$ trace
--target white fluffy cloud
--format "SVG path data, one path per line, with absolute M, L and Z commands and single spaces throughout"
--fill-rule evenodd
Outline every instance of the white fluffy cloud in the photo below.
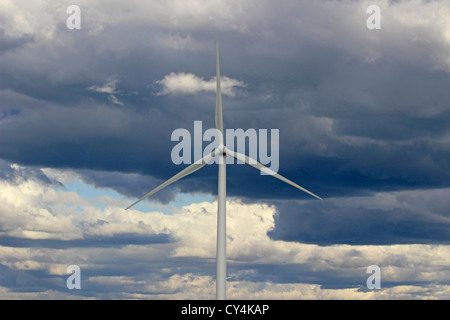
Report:
M 161 85 L 161 89 L 158 93 L 159 95 L 176 94 L 196 94 L 202 92 L 216 92 L 216 78 L 214 77 L 207 81 L 191 73 L 174 73 L 172 72 L 164 77 L 162 80 L 158 80 L 157 84 Z M 241 81 L 224 76 L 221 81 L 222 94 L 234 96 L 233 87 L 245 87 L 245 84 Z
M 114 104 L 121 105 L 125 105 L 117 98 L 117 94 L 120 94 L 119 90 L 117 90 L 116 85 L 118 81 L 119 80 L 114 77 L 113 77 L 107 81 L 108 82 L 101 86 L 94 85 L 87 88 L 87 90 L 100 93 L 104 93 L 108 95 L 109 100 Z
M 34 179 L 25 179 L 19 175 L 14 179 L 1 179 L 1 237 L 10 241 L 2 246 L 0 252 L 0 263 L 5 272 L 5 278 L 15 278 L 14 284 L 0 282 L 0 295 L 2 299 L 15 298 L 113 298 L 208 299 L 214 297 L 214 268 L 217 202 L 194 203 L 180 208 L 172 207 L 172 214 L 123 209 L 132 200 L 107 196 L 91 197 Z M 229 267 L 228 298 L 239 299 L 377 299 L 402 298 L 450 298 L 450 288 L 446 283 L 450 276 L 450 246 L 442 245 L 351 246 L 347 245 L 324 246 L 272 240 L 267 234 L 274 226 L 276 207 L 258 203 L 250 204 L 231 199 L 227 204 L 228 259 Z M 104 241 L 115 241 L 114 237 L 121 234 L 149 235 L 170 234 L 172 242 L 135 244 L 117 243 L 104 247 Z M 89 271 L 83 279 L 83 288 L 80 293 L 69 292 L 65 287 L 66 267 L 77 263 L 82 270 Z M 380 265 L 382 272 L 382 291 L 368 291 L 365 287 L 366 269 L 371 264 Z M 63 183 L 75 182 L 79 179 L 74 171 L 43 169 L 48 176 Z M 63 250 L 52 246 L 52 241 L 78 240 L 78 244 L 69 243 Z M 326 281 L 340 283 L 340 288 L 332 289 L 321 287 Z M 29 271 L 40 273 L 44 280 L 36 278 Z M 96 237 L 97 244 L 81 242 Z M 40 240 L 48 240 L 45 244 L 32 244 Z M 284 275 L 277 274 L 276 268 L 282 268 Z M 15 164 L 11 169 L 20 170 Z M 61 279 L 55 282 L 54 277 Z

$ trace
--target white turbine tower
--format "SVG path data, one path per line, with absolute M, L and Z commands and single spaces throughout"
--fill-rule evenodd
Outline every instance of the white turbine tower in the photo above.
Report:
M 216 73 L 216 82 L 217 80 L 216 97 L 215 124 L 218 131 L 219 143 L 217 148 L 211 153 L 187 167 L 160 185 L 126 208 L 126 210 L 132 207 L 141 201 L 174 182 L 200 169 L 212 160 L 215 156 L 219 156 L 218 191 L 217 239 L 216 264 L 216 298 L 219 300 L 225 300 L 226 286 L 226 193 L 226 156 L 232 157 L 238 160 L 297 188 L 309 194 L 318 199 L 322 200 L 320 197 L 282 176 L 253 159 L 247 156 L 231 150 L 227 149 L 223 140 L 223 125 L 221 89 L 219 59 L 219 44 L 217 40 Z

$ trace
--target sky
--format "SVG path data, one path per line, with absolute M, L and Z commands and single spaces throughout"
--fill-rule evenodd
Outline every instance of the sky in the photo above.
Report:
M 204 130 L 214 127 L 216 41 L 220 41 L 224 128 L 279 129 L 279 173 L 323 198 L 319 200 L 245 165 L 227 165 L 227 298 L 232 299 L 450 299 L 450 6 L 447 0 L 296 1 L 250 0 L 98 1 L 2 0 L 0 4 L 0 299 L 215 299 L 215 260 L 217 197 L 217 165 L 209 165 L 162 190 L 128 211 L 123 209 L 187 166 L 171 161 L 172 131 L 182 127 L 193 133 L 194 121 L 202 121 Z M 69 265 L 81 267 L 81 290 L 66 287 Z M 381 271 L 381 289 L 367 288 L 368 266 L 377 265 Z M 75 3 L 80 9 L 80 29 L 69 29 L 67 8 Z M 380 29 L 367 28 L 371 4 L 380 7 Z

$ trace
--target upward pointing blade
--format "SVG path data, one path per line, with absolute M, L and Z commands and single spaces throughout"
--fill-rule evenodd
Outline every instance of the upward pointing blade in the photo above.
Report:
M 216 68 L 216 102 L 215 119 L 216 129 L 220 131 L 220 138 L 219 145 L 223 144 L 223 120 L 222 105 L 221 88 L 220 75 L 219 54 L 219 43 L 217 40 Z
M 152 195 L 163 188 L 180 179 L 200 169 L 208 163 L 213 158 L 219 153 L 219 150 L 216 150 L 209 154 L 189 166 L 160 185 L 126 208 L 125 210 L 127 210 L 146 198 Z
M 276 173 L 272 170 L 266 167 L 260 163 L 253 159 L 245 155 L 226 149 L 226 154 L 259 170 L 271 175 L 276 178 L 297 188 L 307 193 L 320 200 L 322 200 L 323 199 L 319 197 L 313 193 L 295 183 L 288 179 Z

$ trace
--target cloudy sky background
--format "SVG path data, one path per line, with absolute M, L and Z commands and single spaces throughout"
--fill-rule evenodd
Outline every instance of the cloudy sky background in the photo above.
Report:
M 281 182 L 240 164 L 227 166 L 228 297 L 250 299 L 379 299 L 450 298 L 450 4 L 446 1 L 347 1 L 94 1 L 1 1 L 0 7 L 0 298 L 77 299 L 81 298 L 208 299 L 215 298 L 215 260 L 217 167 L 212 164 L 156 194 L 150 199 L 125 213 L 124 208 L 185 167 L 171 162 L 171 132 L 180 127 L 193 132 L 193 121 L 202 120 L 204 130 L 214 126 L 215 90 L 215 42 L 220 41 L 225 128 L 280 129 L 280 173 L 324 198 L 321 202 Z M 67 265 L 80 265 L 82 275 L 81 290 L 66 289 Z M 382 290 L 371 291 L 366 288 L 367 266 L 380 265 Z M 381 30 L 368 30 L 366 8 L 373 3 L 381 6 Z M 73 3 L 81 7 L 81 30 L 68 30 L 66 8 Z

